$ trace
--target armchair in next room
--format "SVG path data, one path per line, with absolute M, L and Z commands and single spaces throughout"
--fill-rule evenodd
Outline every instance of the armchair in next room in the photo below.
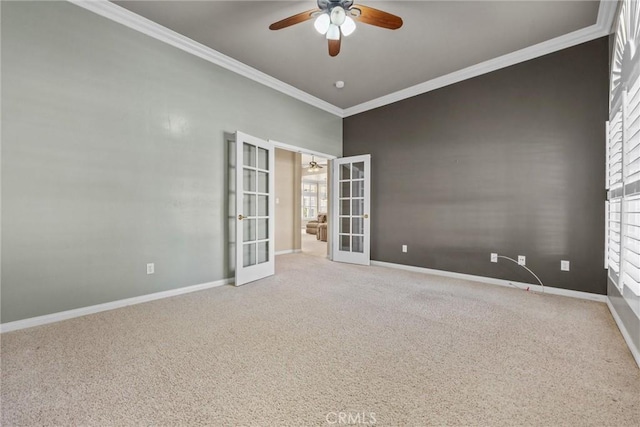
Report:
M 319 214 L 316 220 L 309 221 L 306 226 L 306 233 L 316 235 L 317 233 L 319 224 L 326 223 L 327 221 L 327 214 Z

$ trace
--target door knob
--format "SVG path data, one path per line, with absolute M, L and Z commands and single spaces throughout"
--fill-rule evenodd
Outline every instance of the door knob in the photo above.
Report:
M 240 220 L 240 221 L 244 219 L 245 217 L 241 214 L 238 215 L 238 220 Z
M 368 214 L 364 214 L 363 217 L 363 218 L 367 219 L 369 217 Z

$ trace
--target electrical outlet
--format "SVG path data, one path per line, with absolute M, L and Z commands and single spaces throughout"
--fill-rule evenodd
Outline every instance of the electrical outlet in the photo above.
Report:
M 561 271 L 570 271 L 570 261 L 566 260 L 561 260 L 561 267 L 560 265 Z
M 490 259 L 492 263 L 497 263 L 498 261 L 498 254 L 496 253 L 491 253 L 491 257 Z
M 518 258 L 518 264 L 522 266 L 525 266 L 526 264 L 526 257 L 521 255 L 519 255 Z
M 147 274 L 154 274 L 154 263 L 148 263 L 147 266 Z
M 408 252 L 408 248 L 407 245 L 402 245 L 402 251 L 403 253 L 407 253 Z

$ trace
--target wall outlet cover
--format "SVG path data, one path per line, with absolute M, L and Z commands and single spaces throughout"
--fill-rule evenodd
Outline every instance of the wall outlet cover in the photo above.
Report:
M 519 255 L 518 258 L 518 264 L 524 266 L 526 265 L 526 257 L 521 255 Z
M 402 245 L 402 251 L 403 253 L 407 253 L 408 252 L 408 248 L 407 245 Z
M 496 253 L 491 253 L 490 261 L 493 263 L 497 263 L 498 261 L 498 254 Z
M 147 266 L 147 274 L 154 274 L 154 263 L 148 263 Z
M 561 271 L 570 271 L 570 261 L 566 260 L 561 260 L 561 267 L 560 265 Z

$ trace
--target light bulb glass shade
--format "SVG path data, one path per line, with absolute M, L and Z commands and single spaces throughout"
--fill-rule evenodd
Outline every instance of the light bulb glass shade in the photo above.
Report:
M 314 25 L 315 29 L 321 34 L 326 34 L 330 24 L 330 18 L 328 14 L 324 13 L 323 13 L 315 20 Z
M 326 34 L 326 38 L 329 40 L 339 40 L 340 38 L 340 30 L 339 26 L 332 24 L 330 24 L 328 30 Z
M 352 18 L 347 16 L 344 22 L 340 27 L 341 31 L 344 36 L 348 36 L 354 32 L 356 28 L 356 26 L 355 22 Z
M 330 17 L 331 23 L 338 26 L 342 25 L 344 22 L 346 17 L 346 13 L 344 9 L 340 6 L 336 6 L 331 10 Z

